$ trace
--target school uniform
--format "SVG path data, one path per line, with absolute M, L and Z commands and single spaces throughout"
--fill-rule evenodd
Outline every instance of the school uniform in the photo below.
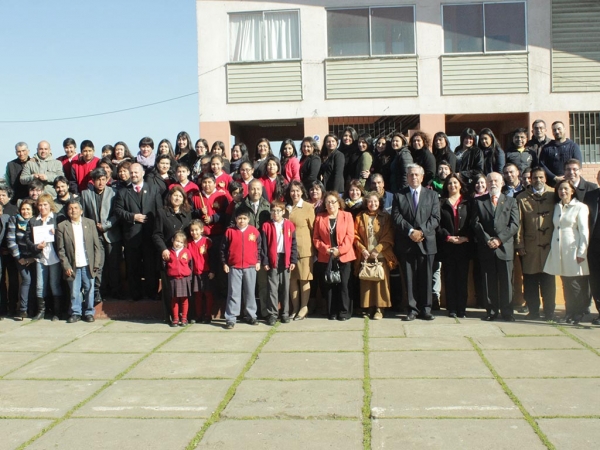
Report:
M 169 251 L 170 260 L 165 262 L 165 268 L 171 291 L 171 305 L 172 319 L 173 323 L 178 323 L 180 313 L 183 323 L 187 323 L 188 304 L 188 300 L 190 289 L 191 276 L 192 272 L 191 266 L 192 262 L 190 253 L 186 247 L 178 251 L 172 248 Z
M 211 266 L 209 260 L 209 250 L 212 246 L 212 241 L 203 235 L 198 241 L 191 241 L 188 246 L 192 261 L 192 273 L 191 292 L 193 293 L 195 301 L 195 313 L 197 318 L 205 317 L 205 319 L 212 318 L 212 309 L 214 299 L 212 289 L 212 284 L 208 274 L 211 272 Z M 205 300 L 204 305 L 202 303 L 203 296 Z

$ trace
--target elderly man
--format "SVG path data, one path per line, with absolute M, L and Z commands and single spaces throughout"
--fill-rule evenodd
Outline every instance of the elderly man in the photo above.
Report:
M 544 272 L 543 268 L 550 250 L 553 228 L 554 192 L 550 190 L 546 184 L 545 171 L 538 166 L 531 171 L 532 183 L 528 188 L 519 194 L 517 198 L 520 214 L 520 223 L 515 242 L 515 249 L 521 259 L 523 275 L 524 296 L 529 312 L 525 319 L 535 320 L 540 318 L 540 291 L 543 299 L 544 319 L 550 321 L 554 320 L 556 286 L 555 285 L 555 277 Z
M 63 168 L 61 162 L 56 160 L 52 155 L 50 145 L 47 141 L 41 141 L 38 145 L 37 150 L 37 154 L 26 163 L 20 176 L 20 180 L 22 184 L 28 184 L 35 179 L 40 180 L 44 185 L 44 191 L 54 197 L 56 197 L 56 193 L 53 187 L 53 184 L 56 177 L 63 175 Z
M 17 158 L 9 162 L 7 165 L 5 177 L 6 182 L 13 189 L 13 203 L 16 204 L 18 200 L 21 200 L 28 197 L 28 188 L 27 183 L 22 183 L 20 179 L 23 170 L 25 166 L 30 159 L 28 145 L 24 142 L 18 142 L 15 146 L 15 150 Z
M 519 212 L 516 199 L 507 196 L 501 193 L 503 182 L 502 175 L 493 171 L 487 177 L 488 195 L 478 197 L 474 203 L 472 226 L 477 239 L 478 254 L 482 272 L 484 276 L 483 284 L 485 297 L 487 301 L 485 321 L 494 321 L 500 313 L 505 321 L 515 321 L 511 305 L 513 290 L 512 280 L 513 274 L 514 244 L 514 236 L 518 233 L 519 221 Z
M 64 275 L 68 282 L 71 295 L 71 301 L 70 316 L 66 322 L 74 323 L 82 319 L 86 322 L 94 322 L 94 277 L 103 265 L 103 257 L 104 253 L 99 241 L 95 223 L 91 220 L 83 217 L 81 204 L 77 200 L 73 199 L 67 203 L 67 213 L 69 220 L 65 220 L 57 226 L 56 235 L 58 254 Z
M 437 249 L 435 232 L 440 220 L 440 206 L 437 193 L 422 186 L 424 175 L 424 169 L 416 164 L 408 164 L 407 169 L 407 186 L 394 195 L 392 215 L 396 227 L 395 238 L 395 248 L 400 260 L 406 284 L 409 310 L 405 320 L 411 321 L 418 317 L 424 320 L 433 320 L 435 316 L 431 315 L 432 301 L 432 271 L 434 259 Z

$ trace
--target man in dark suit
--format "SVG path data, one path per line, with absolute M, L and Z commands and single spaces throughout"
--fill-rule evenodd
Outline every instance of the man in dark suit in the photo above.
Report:
M 438 196 L 434 191 L 423 187 L 424 169 L 416 164 L 408 164 L 407 169 L 408 186 L 402 189 L 394 196 L 392 210 L 393 219 L 396 226 L 395 239 L 395 247 L 399 257 L 404 274 L 407 290 L 409 311 L 406 320 L 412 321 L 417 317 L 426 320 L 434 320 L 431 314 L 432 298 L 432 269 L 435 255 L 437 251 L 435 231 L 440 221 L 440 212 Z
M 130 294 L 133 300 L 138 300 L 145 298 L 155 300 L 157 293 L 157 259 L 156 250 L 152 242 L 152 236 L 154 229 L 154 224 L 157 212 L 161 207 L 161 196 L 155 186 L 144 183 L 144 169 L 140 164 L 135 163 L 130 166 L 131 181 L 130 185 L 121 189 L 117 194 L 114 206 L 115 213 L 122 225 L 128 281 Z
M 577 200 L 583 201 L 586 193 L 598 189 L 598 185 L 592 182 L 586 181 L 581 175 L 581 162 L 576 159 L 570 159 L 564 163 L 564 178 L 572 183 L 575 187 Z
M 594 300 L 599 316 L 591 322 L 595 325 L 600 325 L 600 219 L 599 215 L 600 209 L 600 189 L 597 188 L 587 192 L 584 197 L 583 202 L 589 207 L 589 243 L 587 255 L 590 273 L 589 278 L 592 296 Z M 600 171 L 597 175 L 597 182 L 600 183 Z
M 82 216 L 82 208 L 77 199 L 71 199 L 66 206 L 68 219 L 58 224 L 56 232 L 56 241 L 59 257 L 64 275 L 67 280 L 71 295 L 71 305 L 68 323 L 73 323 L 79 321 L 83 314 L 83 320 L 87 322 L 94 322 L 94 277 L 103 265 L 104 253 L 98 237 L 95 222 Z
M 507 196 L 501 193 L 503 182 L 502 175 L 493 171 L 487 177 L 489 195 L 478 197 L 474 203 L 473 220 L 472 224 L 477 242 L 478 254 L 484 278 L 483 282 L 485 295 L 487 300 L 487 314 L 484 320 L 491 321 L 497 318 L 499 313 L 505 321 L 515 321 L 511 305 L 513 290 L 512 280 L 513 274 L 514 246 L 514 238 L 518 231 L 519 225 L 519 211 L 516 199 Z

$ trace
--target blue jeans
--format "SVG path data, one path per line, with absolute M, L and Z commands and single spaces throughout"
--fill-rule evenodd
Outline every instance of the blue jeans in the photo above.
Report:
M 17 262 L 17 264 L 21 279 L 21 282 L 19 288 L 19 303 L 18 308 L 20 312 L 27 312 L 28 308 L 28 303 L 32 278 L 33 277 L 36 264 L 22 265 Z
M 67 279 L 71 293 L 71 314 L 81 316 L 94 315 L 94 278 L 91 274 L 89 266 L 74 268 L 74 278 Z M 82 308 L 84 312 L 82 313 Z
M 58 263 L 47 266 L 39 262 L 36 262 L 37 276 L 37 285 L 36 294 L 37 298 L 45 298 L 48 290 L 49 285 L 53 297 L 58 297 L 62 295 L 61 281 L 62 277 L 61 263 Z

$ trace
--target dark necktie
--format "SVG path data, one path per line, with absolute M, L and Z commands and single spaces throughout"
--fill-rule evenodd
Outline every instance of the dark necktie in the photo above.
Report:
M 413 192 L 413 202 L 415 211 L 417 210 L 418 204 L 418 191 L 415 189 Z

